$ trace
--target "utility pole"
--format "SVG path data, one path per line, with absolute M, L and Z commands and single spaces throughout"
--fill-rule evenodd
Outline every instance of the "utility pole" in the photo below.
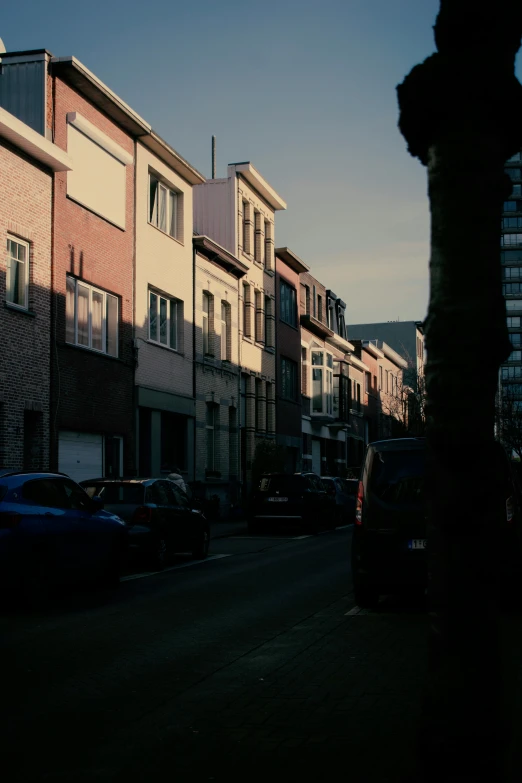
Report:
M 422 773 L 424 781 L 504 781 L 509 718 L 502 699 L 505 692 L 499 647 L 498 606 L 495 600 L 495 545 L 502 520 L 501 503 L 496 496 L 494 441 L 495 405 L 499 368 L 510 352 L 501 286 L 499 238 L 502 204 L 512 191 L 502 166 L 520 148 L 522 140 L 522 89 L 513 72 L 522 32 L 522 0 L 442 0 L 434 29 L 437 52 L 415 67 L 397 89 L 400 112 L 399 126 L 411 153 L 427 167 L 431 217 L 430 300 L 425 329 L 427 356 L 428 529 L 429 591 L 431 615 L 429 671 L 420 735 Z

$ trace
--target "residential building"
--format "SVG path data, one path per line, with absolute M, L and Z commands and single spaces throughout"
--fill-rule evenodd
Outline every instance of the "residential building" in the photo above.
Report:
M 0 332 L 2 336 L 2 349 L 0 353 L 0 465 L 14 469 L 49 470 L 51 306 L 51 268 L 53 172 L 72 170 L 72 162 L 68 155 L 41 134 L 4 109 L 0 108 L 0 242 L 4 251 L 0 257 Z
M 240 392 L 240 474 L 243 487 L 247 490 L 251 484 L 257 446 L 268 441 L 275 442 L 276 425 L 275 416 L 275 383 L 276 379 L 275 350 L 275 260 L 274 255 L 275 211 L 286 209 L 286 204 L 250 162 L 229 164 L 226 177 L 210 180 L 194 188 L 194 229 L 196 234 L 209 237 L 249 268 L 241 282 L 239 298 L 241 314 L 239 324 L 240 335 L 239 364 L 241 369 Z
M 228 516 L 240 502 L 239 465 L 240 354 L 239 319 L 240 285 L 250 269 L 248 265 L 206 236 L 194 236 L 194 324 L 196 407 L 196 427 L 195 478 L 197 491 L 207 496 L 218 496 L 220 503 L 220 511 L 223 516 Z
M 396 321 L 388 322 L 361 324 L 349 324 L 347 327 L 349 339 L 364 340 L 379 340 L 385 343 L 406 360 L 408 366 L 404 374 L 404 382 L 413 389 L 417 389 L 418 379 L 423 377 L 425 360 L 424 338 L 422 321 Z
M 505 163 L 505 170 L 512 182 L 512 191 L 508 199 L 504 202 L 501 224 L 501 242 L 502 290 L 505 299 L 507 324 L 513 350 L 508 358 L 503 364 L 500 371 L 500 378 L 503 397 L 508 400 L 511 409 L 522 410 L 522 152 L 518 152 Z
M 329 302 L 338 305 L 339 314 L 344 314 L 344 303 L 308 272 L 300 275 L 300 311 L 302 362 L 302 378 L 301 382 L 302 406 L 303 470 L 312 470 L 320 475 L 345 475 L 347 464 L 347 443 L 351 417 L 361 415 L 358 410 L 353 410 L 353 400 L 357 399 L 351 392 L 350 382 L 352 346 L 345 337 L 343 319 L 331 319 Z M 328 320 L 336 330 L 329 327 Z
M 277 443 L 284 451 L 284 465 L 287 472 L 299 472 L 302 468 L 302 451 L 301 362 L 301 337 L 299 319 L 300 274 L 308 272 L 309 268 L 289 247 L 275 249 L 276 271 L 276 399 Z
M 140 475 L 150 476 L 168 475 L 176 466 L 189 483 L 195 479 L 195 387 L 193 330 L 194 312 L 193 293 L 192 196 L 193 186 L 204 181 L 204 177 L 152 130 L 136 142 L 136 211 L 135 290 L 135 350 L 136 362 L 135 385 L 137 456 L 137 469 Z

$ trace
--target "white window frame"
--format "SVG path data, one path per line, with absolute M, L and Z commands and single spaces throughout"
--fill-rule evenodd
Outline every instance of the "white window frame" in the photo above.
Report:
M 333 415 L 333 364 L 334 356 L 323 349 L 315 348 L 311 350 L 310 364 L 311 374 L 311 383 L 312 415 Z M 321 410 L 314 409 L 314 377 L 313 379 L 314 370 L 321 371 Z M 315 353 L 322 354 L 322 360 L 320 364 L 313 364 L 313 357 Z
M 179 351 L 179 332 L 180 310 L 181 301 L 177 298 L 164 295 L 149 287 L 147 299 L 148 341 L 156 345 L 168 348 L 175 351 Z M 166 302 L 167 312 L 167 342 L 161 341 L 160 326 L 160 315 L 161 301 Z M 151 334 L 151 296 L 155 296 L 157 300 L 157 340 Z M 174 321 L 175 329 L 174 340 L 172 333 L 172 323 Z
M 66 342 L 88 350 L 117 358 L 119 351 L 119 332 L 120 310 L 119 301 L 118 297 L 102 289 L 85 282 L 81 279 L 76 278 L 71 275 L 66 275 L 67 283 L 74 283 L 74 340 L 72 341 L 67 339 L 67 328 L 68 314 L 66 310 Z M 88 335 L 88 345 L 78 342 L 78 290 L 80 286 L 88 291 L 88 323 L 87 327 Z M 101 336 L 102 348 L 100 349 L 92 346 L 92 333 L 93 297 L 96 293 L 103 297 L 102 324 L 102 331 Z M 111 299 L 116 303 L 116 322 L 115 353 L 111 353 L 107 350 L 108 346 L 107 322 L 108 316 L 108 304 Z
M 222 300 L 221 303 L 221 360 L 225 361 L 229 360 L 228 351 L 228 342 L 230 323 L 230 306 L 227 301 Z
M 30 277 L 29 273 L 30 261 L 30 243 L 8 234 L 6 250 L 7 257 L 6 294 L 6 301 L 10 306 L 18 308 L 22 310 L 28 310 L 29 304 L 29 285 Z M 17 264 L 24 263 L 24 303 L 22 304 L 13 301 L 8 298 L 11 285 L 11 277 L 13 261 Z M 18 258 L 14 259 L 9 248 L 9 242 L 25 249 L 25 261 L 21 262 Z
M 170 186 L 156 174 L 149 172 L 148 214 L 148 220 L 149 224 L 155 227 L 163 233 L 177 240 L 179 236 L 178 225 L 178 200 L 180 193 Z M 160 224 L 159 201 L 160 193 L 165 195 L 165 221 L 166 227 L 162 228 Z M 151 193 L 153 181 L 157 183 L 157 197 L 154 206 L 151 202 Z
M 202 329 L 203 351 L 203 355 L 209 355 L 210 349 L 210 294 L 203 292 L 202 309 Z M 206 305 L 207 309 L 204 309 Z

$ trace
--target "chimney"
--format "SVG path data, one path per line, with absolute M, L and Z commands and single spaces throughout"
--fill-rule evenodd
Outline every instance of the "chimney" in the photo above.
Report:
M 214 134 L 212 137 L 212 170 L 211 174 L 213 179 L 217 178 L 216 177 L 216 137 Z

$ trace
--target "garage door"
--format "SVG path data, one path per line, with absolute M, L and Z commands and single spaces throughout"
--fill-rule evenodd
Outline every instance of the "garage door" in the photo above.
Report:
M 99 477 L 103 475 L 103 435 L 74 432 L 63 432 L 59 433 L 59 471 L 67 474 L 76 481 Z

